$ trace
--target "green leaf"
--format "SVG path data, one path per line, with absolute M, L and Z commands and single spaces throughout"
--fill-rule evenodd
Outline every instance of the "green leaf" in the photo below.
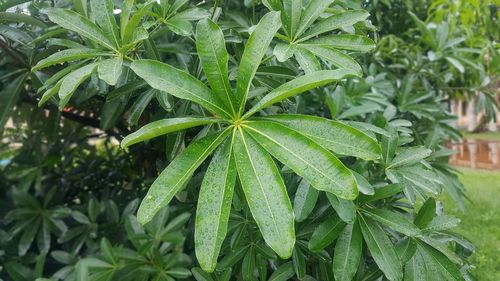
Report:
M 201 64 L 212 90 L 217 97 L 221 99 L 223 103 L 228 110 L 234 116 L 237 112 L 235 108 L 236 104 L 235 97 L 231 88 L 228 77 L 228 54 L 225 45 L 224 35 L 218 25 L 209 19 L 201 20 L 197 25 L 196 34 L 196 47 Z
M 307 46 L 311 45 L 315 46 L 332 47 L 338 49 L 366 52 L 373 50 L 376 46 L 374 42 L 369 38 L 363 35 L 342 34 L 335 35 L 323 36 L 315 39 L 311 39 L 307 41 L 300 43 L 301 46 Z
M 360 225 L 363 235 L 365 241 L 370 253 L 378 266 L 390 281 L 403 280 L 402 267 L 401 263 L 392 243 L 382 228 L 374 221 L 364 216 L 358 216 Z
M 115 46 L 120 46 L 121 42 L 120 35 L 118 31 L 118 27 L 114 15 L 114 5 L 113 0 L 90 0 L 90 6 L 95 18 L 97 25 L 101 27 L 102 30 L 106 36 L 110 41 L 114 42 Z
M 336 280 L 341 281 L 351 281 L 356 273 L 361 259 L 362 251 L 362 234 L 358 223 L 346 225 L 336 242 L 333 259 L 333 272 Z
M 281 25 L 279 12 L 269 12 L 262 18 L 253 31 L 246 44 L 239 65 L 236 90 L 237 103 L 239 114 L 243 112 L 250 87 L 252 81 L 263 57 L 265 54 L 275 34 Z
M 121 147 L 124 148 L 137 143 L 162 135 L 182 130 L 193 127 L 198 126 L 215 123 L 218 119 L 202 117 L 180 117 L 178 118 L 174 118 L 164 119 L 152 122 L 144 126 L 135 132 L 127 136 L 123 139 L 121 143 Z
M 308 247 L 311 251 L 318 252 L 320 251 L 329 245 L 336 239 L 338 238 L 344 228 L 346 224 L 336 215 L 330 216 L 317 227 L 315 229 L 309 241 Z
M 447 215 L 441 215 L 433 218 L 425 228 L 426 231 L 442 231 L 450 229 L 455 227 L 459 225 L 461 220 L 458 218 L 453 216 Z
M 174 196 L 187 182 L 191 177 L 197 168 L 222 142 L 226 138 L 230 131 L 226 130 L 220 133 L 213 134 L 193 142 L 165 168 L 152 185 L 147 194 L 141 203 L 137 215 L 138 221 L 143 225 L 151 220 L 157 212 L 168 204 Z
M 110 55 L 99 50 L 90 49 L 86 48 L 82 48 L 80 49 L 69 49 L 63 50 L 53 54 L 46 58 L 41 60 L 32 68 L 32 72 L 57 64 L 86 58 L 92 58 L 103 55 Z
M 94 71 L 97 66 L 97 63 L 91 63 L 80 68 L 72 72 L 64 77 L 58 92 L 58 95 L 60 99 L 59 106 L 59 110 L 61 110 L 65 107 L 69 100 L 80 84 L 84 82 Z
M 30 25 L 42 27 L 40 28 L 47 28 L 47 25 L 43 22 L 39 20 L 32 16 L 19 13 L 4 12 L 0 12 L 0 22 L 6 21 L 9 22 L 18 22 L 16 23 L 22 22 Z
M 25 32 L 20 30 L 20 29 L 5 25 L 0 25 L 0 33 L 2 36 L 22 45 L 29 47 L 32 45 L 33 39 L 30 35 Z
M 292 262 L 288 262 L 279 266 L 273 273 L 268 280 L 269 281 L 287 281 L 291 279 L 295 274 L 295 273 Z
M 401 240 L 396 244 L 396 251 L 402 262 L 402 264 L 406 264 L 414 255 L 416 251 L 416 243 L 412 238 L 408 237 Z
M 352 224 L 356 219 L 356 208 L 355 204 L 351 201 L 343 199 L 341 199 L 334 195 L 329 193 L 326 193 L 327 197 L 331 205 L 336 212 L 339 216 L 344 222 Z
M 361 66 L 352 58 L 348 55 L 330 47 L 311 45 L 301 45 L 300 43 L 299 47 L 304 48 L 308 50 L 314 54 L 322 59 L 331 63 L 335 66 L 341 69 L 349 69 L 354 71 L 356 76 L 361 76 L 362 72 Z
M 210 164 L 206 172 L 200 189 L 197 206 L 195 228 L 195 244 L 196 256 L 201 267 L 206 271 L 212 272 L 215 268 L 217 260 L 222 244 L 227 232 L 228 221 L 231 208 L 234 186 L 236 178 L 236 170 L 234 160 L 232 154 L 232 140 L 226 140 L 226 142 L 218 148 L 214 155 Z
M 301 16 L 301 19 L 299 24 L 299 28 L 297 30 L 296 37 L 300 37 L 314 22 L 335 0 L 310 0 L 304 11 Z
M 295 219 L 298 222 L 304 221 L 313 210 L 316 204 L 319 193 L 316 189 L 311 187 L 309 183 L 305 180 L 301 180 L 297 189 L 294 199 L 294 204 L 293 204 Z
M 201 105 L 213 113 L 228 118 L 231 116 L 219 103 L 208 88 L 200 81 L 188 73 L 161 62 L 153 60 L 135 60 L 131 65 L 131 69 L 139 76 L 145 80 L 150 86 L 158 90 L 166 92 L 177 97 L 195 102 Z
M 377 209 L 372 208 L 368 209 L 363 209 L 363 212 L 369 217 L 393 229 L 394 230 L 410 237 L 419 235 L 421 233 L 420 229 L 410 222 L 407 218 L 400 214 L 395 212 L 384 209 Z
M 407 262 L 404 268 L 404 280 L 407 281 L 428 281 L 427 276 L 427 271 L 425 261 L 420 252 L 421 251 L 416 251 L 416 252 L 412 258 Z
M 45 91 L 40 100 L 38 103 L 38 106 L 41 107 L 49 100 L 57 94 L 59 90 L 62 83 L 63 79 L 62 79 L 58 81 L 55 86 Z
M 131 125 L 136 125 L 144 111 L 155 95 L 157 91 L 153 89 L 151 89 L 143 93 L 138 97 L 130 108 L 129 114 L 127 120 L 127 122 Z
M 306 74 L 310 74 L 315 72 L 321 70 L 321 65 L 316 56 L 309 51 L 305 49 L 301 48 L 296 48 L 294 55 L 301 68 L 305 73 Z
M 240 129 L 235 133 L 234 148 L 234 155 L 239 178 L 247 201 L 253 216 L 267 244 L 282 258 L 288 258 L 292 255 L 292 251 L 295 241 L 295 237 L 293 212 L 285 186 L 278 169 L 273 160 L 265 150 L 255 141 Z
M 296 44 L 281 43 L 277 43 L 274 48 L 273 53 L 279 62 L 283 62 L 287 60 L 294 55 L 294 53 L 296 50 Z
M 29 75 L 26 73 L 20 75 L 16 78 L 6 85 L 4 87 L 0 93 L 0 136 L 4 135 L 3 134 L 4 127 L 16 102 L 18 97 L 20 94 L 26 78 Z
M 367 160 L 372 160 L 380 158 L 381 150 L 376 141 L 364 133 L 346 124 L 320 117 L 293 114 L 268 115 L 260 118 L 278 122 L 305 135 L 324 147 L 336 153 L 343 155 L 354 156 Z
M 431 263 L 436 266 L 446 279 L 447 280 L 454 280 L 458 281 L 465 280 L 460 271 L 458 267 L 453 263 L 443 254 L 437 250 L 428 245 L 424 243 L 418 243 L 418 248 L 423 250 L 422 253 L 425 259 L 427 260 L 426 263 Z
M 265 96 L 246 113 L 245 113 L 244 117 L 250 116 L 262 109 L 285 99 L 312 89 L 326 85 L 340 80 L 346 78 L 358 75 L 354 71 L 347 69 L 338 69 L 336 70 L 323 70 L 301 76 L 290 81 L 278 87 Z
M 121 57 L 114 57 L 116 58 L 112 58 L 105 60 L 101 61 L 98 66 L 98 70 L 97 71 L 100 79 L 104 80 L 107 84 L 114 86 L 117 82 L 122 72 L 122 68 L 123 60 Z
M 397 129 L 393 126 L 387 126 L 387 131 L 389 132 L 389 136 L 383 135 L 381 140 L 382 156 L 383 159 L 385 163 L 390 163 L 394 156 L 398 143 L 398 134 Z
M 414 220 L 414 224 L 421 229 L 427 227 L 436 215 L 436 202 L 434 198 L 428 198 L 424 203 L 419 210 Z
M 412 165 L 418 163 L 428 156 L 433 152 L 429 149 L 424 147 L 411 147 L 404 149 L 402 152 L 398 153 L 390 163 L 390 165 L 386 168 L 393 168 L 408 165 Z
M 358 193 L 356 181 L 352 174 L 333 154 L 310 139 L 291 129 L 278 123 L 267 121 L 256 121 L 243 125 L 248 129 L 250 135 L 270 153 L 276 158 L 310 183 L 315 189 L 326 191 L 335 194 L 341 198 L 351 200 L 356 198 Z
M 290 0 L 283 0 L 283 13 L 281 14 L 283 26 L 289 36 L 289 38 L 293 39 L 295 35 L 299 25 L 301 16 L 302 5 L 302 1 Z
M 323 33 L 332 31 L 339 28 L 350 26 L 358 22 L 366 19 L 370 14 L 364 10 L 350 10 L 343 12 L 331 16 L 326 19 L 321 21 L 313 26 L 299 41 L 303 41 Z
M 82 36 L 87 38 L 104 47 L 108 49 L 116 51 L 117 46 L 108 39 L 102 30 L 89 20 L 81 15 L 73 11 L 65 9 L 59 8 L 48 8 L 41 11 L 46 14 L 47 14 L 50 20 L 64 28 L 75 32 Z

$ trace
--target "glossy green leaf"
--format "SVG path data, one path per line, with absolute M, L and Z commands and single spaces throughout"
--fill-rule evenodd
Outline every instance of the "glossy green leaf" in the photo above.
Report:
M 238 71 L 236 90 L 237 101 L 238 109 L 240 114 L 243 112 L 250 87 L 252 81 L 263 57 L 265 54 L 275 34 L 281 25 L 280 16 L 280 12 L 269 12 L 262 18 L 253 31 L 245 46 L 245 49 L 242 55 Z
M 415 164 L 421 161 L 432 153 L 432 150 L 429 149 L 424 147 L 410 147 L 403 150 L 394 157 L 390 164 L 387 168 L 393 168 L 402 166 Z
M 228 56 L 225 44 L 224 35 L 218 25 L 209 19 L 205 19 L 200 21 L 197 26 L 196 33 L 196 46 L 202 67 L 213 92 L 223 103 L 228 110 L 233 116 L 237 113 L 235 97 L 228 79 Z
M 344 222 L 352 224 L 356 219 L 356 207 L 354 203 L 352 201 L 339 198 L 333 194 L 327 193 L 327 196 L 329 201 L 331 205 L 338 215 Z
M 375 191 L 373 187 L 368 181 L 367 179 L 360 174 L 354 171 L 351 171 L 355 177 L 358 184 L 358 188 L 360 192 L 361 193 L 365 195 L 374 195 L 375 193 Z
M 357 76 L 356 72 L 348 69 L 338 69 L 336 70 L 323 70 L 301 76 L 290 81 L 278 87 L 265 96 L 244 115 L 246 117 L 250 116 L 262 109 L 285 99 L 312 89 L 319 87 L 350 77 Z
M 436 215 L 436 202 L 434 198 L 428 198 L 424 203 L 419 210 L 416 216 L 415 215 L 414 223 L 417 227 L 422 228 L 426 228 Z
M 355 223 L 346 225 L 336 242 L 333 259 L 333 272 L 336 280 L 341 281 L 351 281 L 356 273 L 361 260 L 362 250 L 362 235 L 361 230 L 358 224 Z
M 210 272 L 214 270 L 217 262 L 217 258 L 219 254 L 222 244 L 227 232 L 227 228 L 232 201 L 234 186 L 236 178 L 236 169 L 232 153 L 232 140 L 228 139 L 215 153 L 206 172 L 200 189 L 197 206 L 195 228 L 195 244 L 196 256 L 202 269 Z
M 0 92 L 0 136 L 4 135 L 3 134 L 4 127 L 10 115 L 12 109 L 17 100 L 17 99 L 21 92 L 23 84 L 28 74 L 25 73 L 20 75 L 9 83 L 3 87 L 3 88 Z
M 384 209 L 367 208 L 362 210 L 365 214 L 365 215 L 391 228 L 396 231 L 408 236 L 415 236 L 421 234 L 421 230 L 417 227 L 404 216 L 398 213 Z
M 357 197 L 358 191 L 355 179 L 351 172 L 330 152 L 314 142 L 310 139 L 291 129 L 278 123 L 267 121 L 256 121 L 244 125 L 252 137 L 277 159 L 306 180 L 316 189 L 326 191 L 335 194 L 341 198 L 351 200 Z
M 335 35 L 323 36 L 315 39 L 311 39 L 307 41 L 300 43 L 301 46 L 307 46 L 311 45 L 315 46 L 332 47 L 338 49 L 349 50 L 354 51 L 367 52 L 373 50 L 376 46 L 374 42 L 370 39 L 365 36 L 360 35 L 346 34 Z
M 38 106 L 41 107 L 48 101 L 57 94 L 59 90 L 62 83 L 63 79 L 62 79 L 58 81 L 58 83 L 51 88 L 44 92 L 38 103 Z
M 344 228 L 346 224 L 336 215 L 332 216 L 328 216 L 318 227 L 316 227 L 309 241 L 308 248 L 312 251 L 318 252 L 326 247 L 331 244 L 334 240 L 338 238 Z
M 300 23 L 302 8 L 302 1 L 290 0 L 283 0 L 283 11 L 281 15 L 282 21 L 283 26 L 289 36 L 289 38 L 293 39 L 297 31 L 298 27 Z
M 325 118 L 306 115 L 301 115 L 281 114 L 279 115 L 273 115 L 262 117 L 262 119 L 275 121 L 285 125 L 305 135 L 324 147 L 336 153 L 344 155 L 359 157 L 366 160 L 372 160 L 380 158 L 381 149 L 375 140 L 364 133 L 348 125 L 337 121 L 329 120 Z
M 276 44 L 274 48 L 273 53 L 278 61 L 283 62 L 287 60 L 294 55 L 295 52 L 297 48 L 296 49 L 296 44 L 280 43 Z
M 279 266 L 273 273 L 268 280 L 269 281 L 287 281 L 291 279 L 295 274 L 292 262 L 288 262 Z
M 213 134 L 198 140 L 192 143 L 164 169 L 152 185 L 147 194 L 141 203 L 137 214 L 137 218 L 140 223 L 144 224 L 150 221 L 158 211 L 167 205 L 178 191 L 185 185 L 199 165 L 221 144 L 231 131 L 226 130 L 220 133 Z
M 300 37 L 316 20 L 325 10 L 327 8 L 335 1 L 333 0 L 310 0 L 302 13 L 300 21 L 299 26 L 296 33 L 296 37 Z
M 92 58 L 103 55 L 109 55 L 109 54 L 99 50 L 90 49 L 86 48 L 79 49 L 69 49 L 63 50 L 53 54 L 46 58 L 39 61 L 32 69 L 33 72 L 53 65 L 71 61 L 87 58 Z
M 127 120 L 127 123 L 131 125 L 136 125 L 147 106 L 149 105 L 152 99 L 155 95 L 156 94 L 156 90 L 152 89 L 150 89 L 139 96 L 134 102 L 130 108 L 129 113 Z
M 292 251 L 295 241 L 294 220 L 293 212 L 285 186 L 278 169 L 269 154 L 254 140 L 247 134 L 240 130 L 235 132 L 234 149 L 234 155 L 239 178 L 249 207 L 254 218 L 267 244 L 282 258 L 288 258 L 292 255 Z
M 402 264 L 406 264 L 414 255 L 416 251 L 416 247 L 417 245 L 415 241 L 410 237 L 400 240 L 396 245 L 396 251 L 401 260 Z
M 329 62 L 335 66 L 341 69 L 346 69 L 353 70 L 356 75 L 360 76 L 362 72 L 361 66 L 352 58 L 346 54 L 333 48 L 329 47 L 322 46 L 316 45 L 300 45 L 299 44 L 300 48 L 304 48 L 311 52 L 320 58 L 324 60 Z
M 418 249 L 422 249 L 422 253 L 425 259 L 436 267 L 447 280 L 453 280 L 458 281 L 465 280 L 460 271 L 458 267 L 453 263 L 442 253 L 428 245 L 424 243 L 418 243 Z
M 19 44 L 29 47 L 32 45 L 33 39 L 29 34 L 23 31 L 18 28 L 16 28 L 6 25 L 0 25 L 0 34 L 4 37 L 9 39 Z
M 211 92 L 203 83 L 188 73 L 161 62 L 153 60 L 136 60 L 131 64 L 131 68 L 136 74 L 142 78 L 152 87 L 158 90 L 166 92 L 180 98 L 190 100 L 199 104 L 206 108 L 213 113 L 229 118 L 230 114 L 220 105 Z
M 386 163 L 390 163 L 394 156 L 398 143 L 398 133 L 396 128 L 392 126 L 389 126 L 386 128 L 389 133 L 389 135 L 388 136 L 384 135 L 382 136 L 381 143 L 382 153 L 382 157 L 385 162 Z
M 115 46 L 120 46 L 121 42 L 120 35 L 118 31 L 118 27 L 114 15 L 114 4 L 113 0 L 90 0 L 90 6 L 95 18 L 96 23 L 102 30 L 106 36 L 110 41 L 114 42 Z
M 80 84 L 84 82 L 93 73 L 97 66 L 97 63 L 92 63 L 84 66 L 76 70 L 65 76 L 58 91 L 58 95 L 60 99 L 59 105 L 59 109 L 62 110 L 68 102 L 69 100 Z
M 115 57 L 108 59 L 104 60 L 99 63 L 97 73 L 98 71 L 99 78 L 103 80 L 110 85 L 115 86 L 119 78 L 122 73 L 122 69 L 123 59 L 120 57 Z
M 317 199 L 319 194 L 318 190 L 310 186 L 310 184 L 305 180 L 301 180 L 297 189 L 294 199 L 294 204 L 293 204 L 295 219 L 298 222 L 305 220 L 312 211 L 316 205 Z
M 106 37 L 105 33 L 96 25 L 86 18 L 79 14 L 73 11 L 65 9 L 59 8 L 48 8 L 41 11 L 46 14 L 47 14 L 50 20 L 55 23 L 62 27 L 75 32 L 82 36 L 87 38 L 93 41 L 102 46 L 112 50 L 116 50 L 116 45 Z
M 10 22 L 18 22 L 18 23 L 22 22 L 30 25 L 42 27 L 40 28 L 46 28 L 47 26 L 45 23 L 39 20 L 32 16 L 24 14 L 19 13 L 7 12 L 0 12 L 0 22 L 5 22 L 3 21 Z
M 295 58 L 299 64 L 301 69 L 303 70 L 305 74 L 310 74 L 315 72 L 321 70 L 321 64 L 316 57 L 316 56 L 306 49 L 302 48 L 296 48 L 295 52 L 294 53 Z
M 314 36 L 340 28 L 349 26 L 364 20 L 369 17 L 369 13 L 364 10 L 349 10 L 331 16 L 321 21 L 316 24 L 306 33 L 302 37 L 299 41 L 303 41 Z
M 122 148 L 162 135 L 182 130 L 193 127 L 198 126 L 214 123 L 218 121 L 218 119 L 201 117 L 181 117 L 175 118 L 164 119 L 152 122 L 144 126 L 135 132 L 127 136 L 122 140 L 121 144 Z
M 416 251 L 416 252 L 412 258 L 405 264 L 404 271 L 404 280 L 407 281 L 428 281 L 427 276 L 427 270 L 426 266 L 425 261 L 420 252 L 421 251 Z
M 364 216 L 359 216 L 359 222 L 363 235 L 365 241 L 371 255 L 380 269 L 381 269 L 387 279 L 394 281 L 403 279 L 402 265 L 396 252 L 394 246 L 380 225 L 371 219 Z

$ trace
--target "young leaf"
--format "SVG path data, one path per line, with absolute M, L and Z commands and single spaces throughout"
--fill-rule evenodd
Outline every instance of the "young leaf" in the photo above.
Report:
M 302 36 L 299 41 L 304 41 L 310 38 L 326 32 L 329 32 L 336 29 L 352 25 L 358 22 L 366 19 L 370 14 L 364 10 L 351 10 L 343 12 L 331 16 L 326 19 L 321 21 L 313 26 L 309 31 Z
M 323 36 L 315 39 L 313 39 L 300 43 L 301 46 L 307 46 L 311 45 L 315 46 L 332 47 L 338 49 L 366 52 L 373 50 L 376 46 L 374 42 L 369 38 L 365 36 L 348 34 L 340 34 L 336 35 Z
M 311 187 L 307 181 L 303 179 L 299 184 L 296 194 L 295 193 L 293 208 L 294 208 L 295 220 L 298 222 L 305 220 L 315 207 L 316 203 L 319 193 L 315 188 Z
M 285 99 L 312 89 L 326 85 L 349 77 L 358 76 L 356 72 L 348 69 L 339 69 L 335 70 L 323 70 L 301 76 L 290 81 L 278 87 L 265 96 L 247 112 L 245 113 L 244 117 L 250 116 L 262 109 Z
M 351 172 L 330 152 L 303 135 L 278 123 L 267 121 L 258 121 L 245 124 L 245 128 L 253 138 L 278 160 L 287 166 L 310 183 L 315 189 L 326 191 L 334 194 L 344 199 L 352 200 L 357 197 L 358 191 L 355 179 Z
M 305 135 L 324 147 L 336 153 L 344 155 L 359 157 L 366 160 L 372 160 L 380 158 L 380 147 L 375 140 L 362 132 L 354 128 L 343 123 L 320 117 L 301 115 L 282 114 L 266 116 L 260 118 L 278 122 Z
M 358 216 L 360 225 L 363 235 L 365 241 L 370 253 L 378 266 L 389 280 L 393 281 L 402 280 L 403 276 L 401 263 L 392 243 L 382 228 L 375 222 L 369 218 L 364 216 Z
M 213 113 L 218 114 L 227 118 L 231 116 L 215 98 L 209 89 L 200 81 L 188 73 L 161 62 L 153 60 L 136 60 L 131 64 L 131 68 L 136 74 L 142 78 L 152 87 L 158 90 L 167 92 L 179 98 L 186 99 L 198 103 Z
M 240 62 L 238 73 L 236 89 L 237 102 L 238 110 L 240 114 L 243 112 L 251 83 L 259 66 L 261 61 L 267 50 L 275 34 L 281 25 L 280 16 L 280 12 L 269 12 L 261 19 L 252 33 L 245 46 L 245 49 L 242 55 Z
M 117 45 L 116 45 L 107 38 L 103 31 L 88 19 L 73 11 L 65 9 L 59 8 L 48 8 L 41 11 L 46 14 L 51 21 L 61 26 L 62 27 L 75 32 L 82 36 L 87 38 L 104 47 L 111 50 L 116 50 Z
M 182 130 L 193 127 L 198 126 L 214 123 L 218 121 L 218 119 L 202 117 L 181 117 L 175 118 L 164 119 L 152 122 L 144 126 L 135 132 L 127 136 L 123 139 L 121 143 L 121 147 L 124 148 L 137 143 L 162 135 Z
M 247 201 L 252 214 L 267 244 L 282 258 L 288 258 L 292 255 L 292 251 L 295 241 L 295 237 L 293 212 L 285 186 L 278 169 L 269 154 L 255 141 L 240 129 L 235 133 L 234 148 L 234 155 L 239 178 Z
M 46 58 L 41 60 L 33 67 L 31 71 L 34 72 L 39 70 L 56 64 L 87 58 L 93 58 L 98 56 L 109 55 L 109 54 L 104 52 L 100 50 L 96 50 L 87 48 L 82 48 L 78 49 L 69 49 L 63 50 L 53 54 Z
M 206 271 L 210 272 L 214 270 L 217 262 L 218 255 L 227 232 L 227 228 L 236 177 L 236 172 L 234 160 L 232 154 L 232 140 L 228 139 L 215 153 L 207 170 L 200 189 L 197 206 L 195 228 L 195 246 L 196 256 L 202 268 Z
M 228 110 L 232 115 L 236 115 L 235 102 L 235 97 L 231 89 L 228 77 L 228 56 L 225 44 L 224 35 L 219 27 L 214 22 L 207 18 L 207 19 L 202 20 L 197 24 L 196 35 L 196 47 L 201 64 L 212 90 L 217 97 L 221 99 Z
M 310 0 L 304 11 L 301 16 L 299 26 L 296 33 L 296 37 L 300 37 L 314 22 L 330 5 L 335 0 Z
M 336 242 L 333 259 L 333 272 L 336 280 L 341 281 L 352 281 L 356 272 L 361 259 L 362 249 L 362 234 L 358 223 L 346 225 Z
M 90 6 L 93 13 L 95 17 L 95 20 L 98 26 L 100 26 L 106 36 L 110 41 L 114 42 L 115 46 L 120 46 L 121 42 L 120 35 L 118 31 L 118 27 L 113 13 L 114 9 L 114 5 L 113 0 L 90 0 Z
M 164 169 L 152 185 L 147 194 L 141 203 L 137 215 L 138 221 L 143 225 L 151 220 L 160 209 L 166 206 L 178 191 L 185 185 L 199 165 L 203 162 L 228 135 L 230 131 L 226 130 L 220 133 L 213 134 L 198 140 L 192 143 Z
M 64 78 L 58 92 L 58 95 L 60 99 L 59 105 L 59 109 L 62 110 L 68 102 L 72 95 L 79 85 L 85 81 L 94 71 L 97 66 L 97 63 L 91 63 L 80 68 L 72 72 L 66 76 Z
M 317 252 L 323 249 L 332 243 L 340 234 L 344 228 L 346 224 L 336 215 L 326 218 L 314 231 L 309 241 L 308 248 L 312 251 Z
M 103 80 L 108 84 L 114 86 L 117 82 L 122 72 L 122 68 L 123 60 L 121 57 L 114 57 L 116 58 L 112 58 L 101 61 L 98 66 L 98 72 L 99 78 Z

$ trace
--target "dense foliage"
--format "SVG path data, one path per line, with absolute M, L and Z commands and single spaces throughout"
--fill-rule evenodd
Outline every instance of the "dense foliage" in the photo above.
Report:
M 443 211 L 439 196 L 446 192 L 462 209 L 466 191 L 447 159 L 453 152 L 446 147 L 448 141 L 461 139 L 447 102 L 452 98 L 475 97 L 487 120 L 495 118 L 496 102 L 491 87 L 499 73 L 499 3 L 484 1 L 476 5 L 463 1 L 375 1 L 365 4 L 349 1 L 318 0 L 210 1 L 167 0 L 147 1 L 124 0 L 36 1 L 9 0 L 0 2 L 0 130 L 2 134 L 0 153 L 0 280 L 389 280 L 471 280 L 467 258 L 475 248 L 451 229 L 461 221 Z

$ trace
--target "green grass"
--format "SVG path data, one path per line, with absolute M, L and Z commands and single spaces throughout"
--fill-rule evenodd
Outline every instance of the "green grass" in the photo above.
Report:
M 446 212 L 458 217 L 463 221 L 455 231 L 463 235 L 471 241 L 476 247 L 476 252 L 471 256 L 470 261 L 477 267 L 471 270 L 471 272 L 477 280 L 486 281 L 490 280 L 495 281 L 500 280 L 500 175 L 500 171 L 488 171 L 482 170 L 460 169 L 463 173 L 461 179 L 467 189 L 467 193 L 472 202 L 466 204 L 467 208 L 465 213 L 460 211 L 448 197 L 443 199 Z
M 463 132 L 464 138 L 470 139 L 487 140 L 500 141 L 500 132 L 487 132 L 475 133 L 471 133 Z

